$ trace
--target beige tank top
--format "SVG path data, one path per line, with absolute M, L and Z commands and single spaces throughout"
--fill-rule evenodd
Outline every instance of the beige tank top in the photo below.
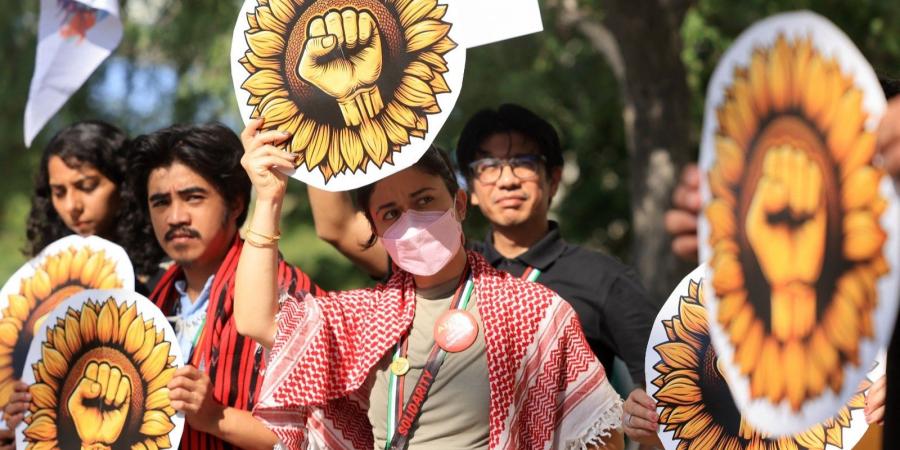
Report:
M 479 326 L 478 336 L 472 346 L 460 353 L 448 353 L 428 394 L 417 422 L 412 427 L 408 450 L 440 450 L 487 449 L 489 441 L 489 417 L 490 395 L 482 320 L 477 306 L 479 302 L 475 291 L 466 309 L 473 314 Z M 458 282 L 454 281 L 447 284 L 417 291 L 416 308 L 408 346 L 408 359 L 411 367 L 404 380 L 404 405 L 411 394 L 434 344 L 433 333 L 433 324 L 440 315 L 449 309 Z M 387 420 L 389 367 L 396 347 L 392 346 L 369 375 L 366 384 L 372 387 L 370 391 L 368 417 L 373 427 L 375 450 L 384 450 L 387 431 Z

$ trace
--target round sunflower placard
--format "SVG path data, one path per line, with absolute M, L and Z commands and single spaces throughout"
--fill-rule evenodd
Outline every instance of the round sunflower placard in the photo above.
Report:
M 709 262 L 708 303 L 711 333 L 737 405 L 754 427 L 776 435 L 797 433 L 833 415 L 854 393 L 880 348 L 886 344 L 896 313 L 900 247 L 896 230 L 897 200 L 890 181 L 875 164 L 875 130 L 886 103 L 874 72 L 848 38 L 828 21 L 810 12 L 784 14 L 766 19 L 742 34 L 721 60 L 709 85 L 701 148 L 704 206 L 700 225 L 701 259 Z
M 453 108 L 461 88 L 465 61 L 465 49 L 458 45 L 453 24 L 461 14 L 451 2 L 429 0 L 246 0 L 238 16 L 231 47 L 231 71 L 242 120 L 264 118 L 263 130 L 278 130 L 290 133 L 282 148 L 297 155 L 293 177 L 316 187 L 333 191 L 357 188 L 394 173 L 415 163 L 432 142 Z
M 655 399 L 660 420 L 659 436 L 667 450 L 712 449 L 742 450 L 747 449 L 773 450 L 786 449 L 809 450 L 825 450 L 852 449 L 869 428 L 864 417 L 865 393 L 874 380 L 883 375 L 883 365 L 879 365 L 859 384 L 853 397 L 831 417 L 798 433 L 779 437 L 768 435 L 753 428 L 740 413 L 730 393 L 726 374 L 711 342 L 708 325 L 703 282 L 707 269 L 705 265 L 697 268 L 680 283 L 663 307 L 654 323 L 647 350 L 645 370 L 649 395 Z M 796 373 L 792 376 L 804 377 L 809 374 Z
M 87 290 L 69 298 L 49 314 L 29 350 L 23 381 L 29 385 L 32 401 L 23 421 L 17 429 L 17 449 L 178 449 L 184 420 L 171 406 L 167 387 L 176 369 L 182 365 L 181 351 L 173 330 L 159 309 L 143 296 L 127 290 Z
M 132 265 L 124 249 L 99 237 L 82 237 L 75 235 L 63 238 L 48 245 L 41 253 L 21 267 L 5 284 L 0 292 L 0 406 L 8 402 L 15 380 L 21 379 L 29 346 L 48 313 L 70 296 L 86 289 L 134 289 L 134 275 Z

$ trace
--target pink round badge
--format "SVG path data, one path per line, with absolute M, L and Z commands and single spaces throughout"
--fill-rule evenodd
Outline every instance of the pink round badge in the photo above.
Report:
M 465 310 L 452 309 L 445 312 L 439 317 L 435 323 L 434 330 L 434 338 L 437 344 L 444 350 L 451 353 L 461 352 L 471 346 L 478 334 L 478 325 L 473 315 Z

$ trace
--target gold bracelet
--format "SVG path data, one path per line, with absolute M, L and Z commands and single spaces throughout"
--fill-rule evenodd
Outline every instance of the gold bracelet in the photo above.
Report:
M 281 236 L 280 232 L 276 232 L 276 234 L 272 236 L 260 233 L 256 231 L 249 227 L 248 226 L 247 231 L 247 235 L 254 235 L 265 240 L 269 241 L 273 243 L 279 240 Z
M 261 242 L 254 240 L 249 234 L 244 238 L 244 242 L 254 247 L 259 248 L 277 248 L 277 241 L 273 240 L 266 242 Z

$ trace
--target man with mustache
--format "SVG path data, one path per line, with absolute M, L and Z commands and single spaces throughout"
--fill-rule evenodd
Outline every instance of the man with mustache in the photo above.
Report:
M 591 349 L 609 373 L 615 356 L 624 360 L 635 383 L 643 385 L 643 367 L 646 344 L 658 308 L 649 299 L 634 270 L 607 255 L 568 243 L 562 237 L 557 223 L 548 219 L 551 202 L 559 187 L 562 175 L 563 159 L 559 137 L 552 125 L 532 112 L 518 105 L 506 104 L 496 109 L 485 109 L 472 116 L 461 133 L 456 154 L 457 161 L 468 182 L 472 202 L 492 224 L 483 242 L 469 242 L 470 246 L 483 254 L 493 266 L 508 273 L 546 285 L 570 303 L 577 313 Z M 384 248 L 378 243 L 364 249 L 362 244 L 372 235 L 363 213 L 355 211 L 348 195 L 308 188 L 318 234 L 374 277 L 382 278 L 389 272 L 390 264 Z
M 265 362 L 261 347 L 237 333 L 232 315 L 234 271 L 243 245 L 268 245 L 269 240 L 256 236 L 248 229 L 246 240 L 241 239 L 237 230 L 246 217 L 251 185 L 247 174 L 239 164 L 244 151 L 239 139 L 230 129 L 218 124 L 190 126 L 174 126 L 136 138 L 129 153 L 128 207 L 133 216 L 128 219 L 133 228 L 128 245 L 131 254 L 141 256 L 137 262 L 158 261 L 163 251 L 174 263 L 162 277 L 150 297 L 173 321 L 179 342 L 188 365 L 178 370 L 169 385 L 172 407 L 185 413 L 187 422 L 180 447 L 189 449 L 272 448 L 276 443 L 276 437 L 250 414 L 261 385 Z M 301 270 L 279 261 L 279 288 L 286 292 L 319 290 Z

